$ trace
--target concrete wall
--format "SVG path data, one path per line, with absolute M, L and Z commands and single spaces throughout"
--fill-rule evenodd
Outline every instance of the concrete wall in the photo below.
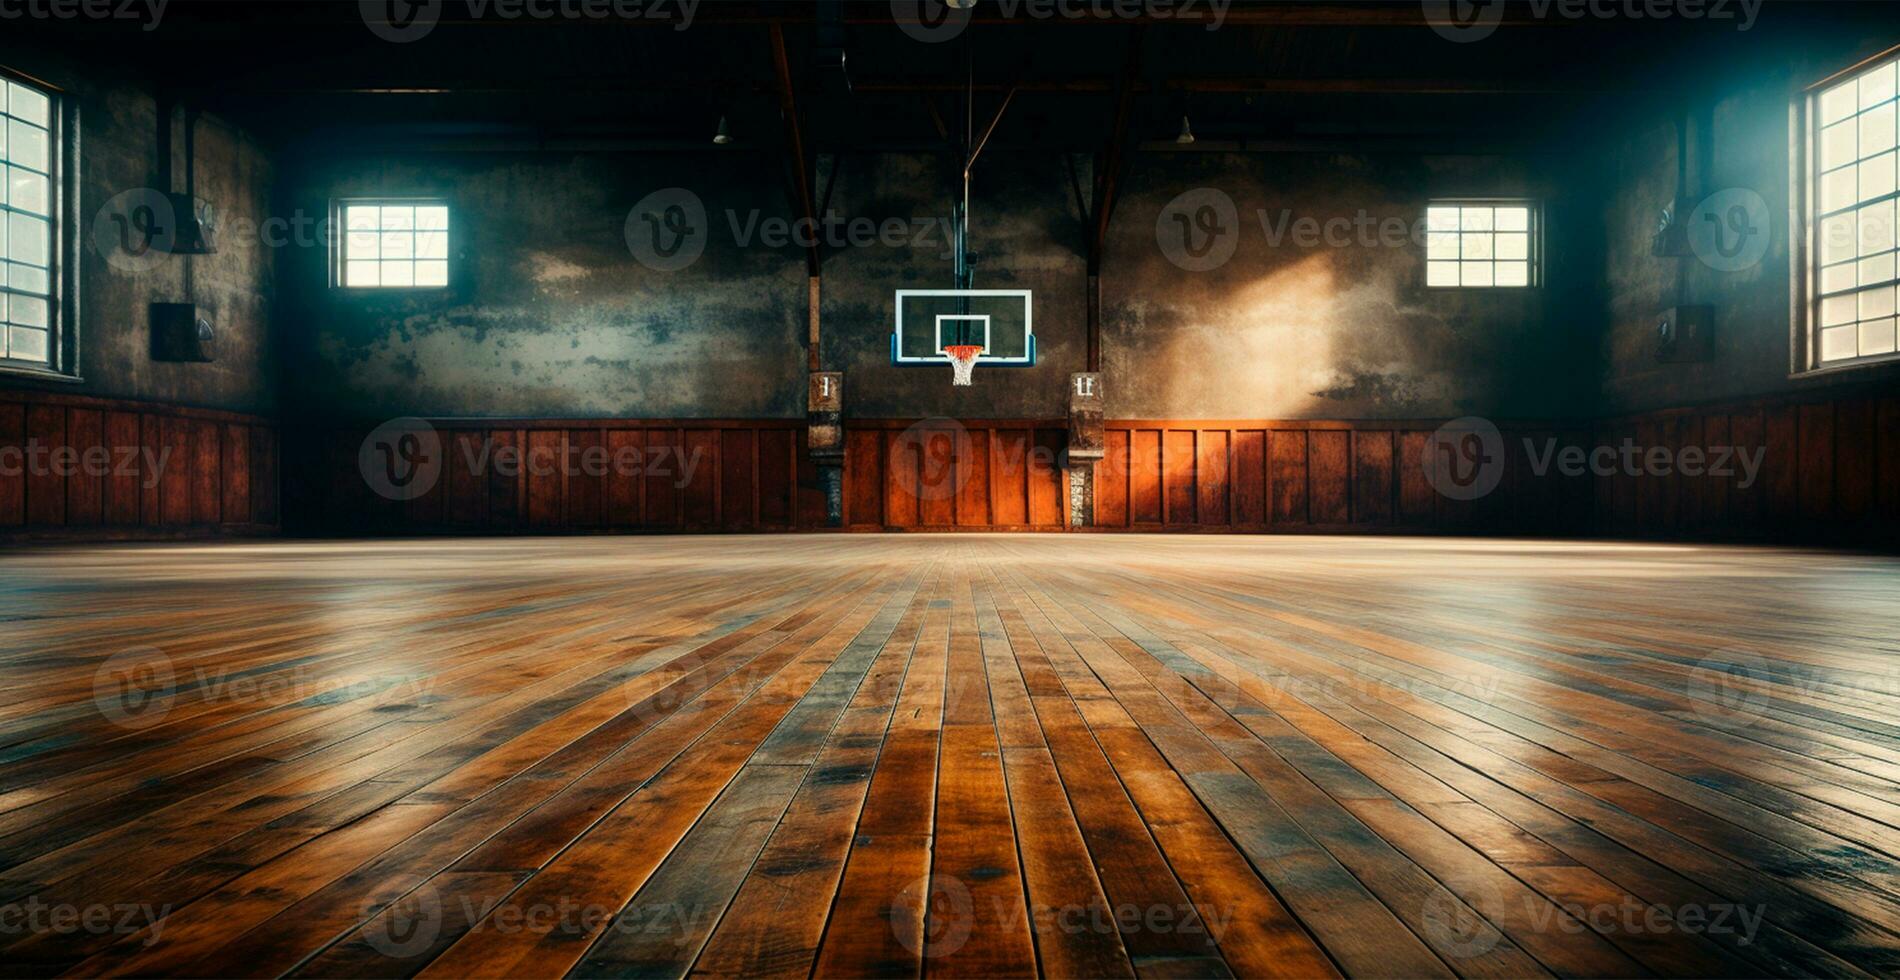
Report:
M 306 402 L 376 416 L 799 417 L 803 412 L 805 277 L 803 249 L 769 233 L 791 215 L 778 170 L 758 153 L 431 155 L 318 162 L 297 176 L 287 206 L 322 214 L 336 196 L 444 196 L 452 206 L 453 285 L 444 292 L 381 293 L 327 289 L 323 250 L 299 250 L 283 284 L 297 335 L 292 374 Z M 1432 196 L 1526 196 L 1544 199 L 1554 241 L 1569 243 L 1569 202 L 1553 197 L 1548 165 L 1499 158 L 1168 153 L 1134 156 L 1112 230 L 1103 280 L 1105 365 L 1112 414 L 1125 417 L 1262 418 L 1536 417 L 1587 414 L 1593 376 L 1576 368 L 1595 348 L 1588 312 L 1563 298 L 1578 288 L 1573 249 L 1557 249 L 1546 288 L 1517 291 L 1425 290 L 1421 249 L 1413 244 L 1270 245 L 1257 215 L 1393 219 L 1409 230 Z M 893 368 L 888 351 L 893 290 L 952 286 L 948 231 L 956 169 L 946 157 L 919 154 L 846 157 L 833 189 L 822 302 L 824 368 L 847 372 L 847 414 L 858 417 L 1054 418 L 1064 412 L 1066 375 L 1086 367 L 1086 230 L 1058 156 L 990 151 L 975 172 L 971 246 L 977 287 L 1033 289 L 1040 362 L 1033 368 L 979 368 L 972 388 L 952 388 L 947 367 Z M 1160 210 L 1177 194 L 1204 186 L 1229 194 L 1243 217 L 1234 257 L 1219 269 L 1191 273 L 1169 262 L 1155 233 Z M 623 232 L 629 209 L 649 195 L 674 187 L 690 189 L 705 212 L 704 254 L 679 271 L 658 271 L 631 254 Z M 893 218 L 906 231 L 895 239 L 852 232 L 888 227 Z
M 1601 412 L 1612 415 L 1900 378 L 1888 365 L 1806 377 L 1790 377 L 1792 263 L 1789 226 L 1800 218 L 1791 212 L 1790 108 L 1808 86 L 1893 43 L 1887 38 L 1805 38 L 1781 46 L 1778 60 L 1749 62 L 1743 71 L 1714 72 L 1702 82 L 1707 95 L 1691 96 L 1689 117 L 1690 203 L 1721 195 L 1721 202 L 1756 194 L 1765 205 L 1767 248 L 1758 260 L 1742 264 L 1698 253 L 1682 259 L 1654 257 L 1650 248 L 1659 210 L 1673 197 L 1677 170 L 1677 106 L 1653 100 L 1623 102 L 1593 130 L 1607 135 L 1595 164 L 1603 191 L 1605 314 L 1602 338 Z M 1711 305 L 1714 318 L 1714 356 L 1699 363 L 1661 364 L 1654 358 L 1655 313 L 1678 302 Z
M 111 219 L 103 210 L 120 193 L 159 186 L 157 106 L 151 83 L 119 74 L 110 66 L 75 66 L 37 51 L 0 42 L 0 63 L 61 88 L 78 104 L 80 132 L 78 262 L 80 374 L 84 383 L 40 382 L 0 375 L 3 385 L 257 413 L 274 413 L 278 403 L 272 328 L 275 315 L 275 251 L 243 236 L 226 235 L 218 255 L 192 259 L 196 302 L 212 314 L 219 331 L 217 361 L 210 363 L 159 363 L 149 357 L 148 304 L 186 300 L 185 259 L 174 256 L 154 257 L 152 264 L 113 262 L 95 244 L 94 227 Z M 253 137 L 216 116 L 204 116 L 197 126 L 197 194 L 214 203 L 227 230 L 268 216 L 275 177 L 272 159 Z M 183 121 L 177 123 L 173 144 L 179 190 L 183 187 Z
M 285 269 L 297 390 L 310 406 L 380 417 L 407 414 L 437 416 L 789 417 L 803 414 L 805 275 L 797 250 L 736 244 L 727 216 L 785 215 L 786 196 L 755 154 L 676 154 L 626 155 L 485 154 L 325 161 L 301 172 L 285 203 L 295 211 L 324 215 L 335 198 L 386 196 L 443 197 L 451 207 L 451 285 L 443 291 L 336 290 L 328 287 L 328 254 L 321 248 L 298 249 Z M 623 235 L 629 211 L 648 194 L 670 188 L 691 188 L 704 208 L 704 253 L 685 268 L 666 272 L 636 262 Z
M 1137 418 L 1433 418 L 1471 414 L 1522 418 L 1578 416 L 1590 408 L 1593 381 L 1576 366 L 1590 351 L 1594 325 L 1588 310 L 1565 300 L 1590 284 L 1575 260 L 1588 249 L 1568 200 L 1558 196 L 1560 161 L 1458 156 L 1162 153 L 1135 157 L 1126 198 L 1115 214 L 1104 279 L 1104 362 L 1112 415 Z M 1536 289 L 1426 289 L 1422 237 L 1413 236 L 1431 198 L 1522 197 L 1542 201 L 1549 229 L 1548 282 Z M 1231 200 L 1240 229 L 1231 259 L 1205 272 L 1175 264 L 1162 243 L 1182 241 L 1169 203 L 1184 192 L 1200 200 Z

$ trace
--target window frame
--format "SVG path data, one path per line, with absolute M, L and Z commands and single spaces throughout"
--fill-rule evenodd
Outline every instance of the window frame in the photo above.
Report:
M 1790 197 L 1798 220 L 1790 223 L 1790 377 L 1803 377 L 1857 371 L 1900 363 L 1900 341 L 1894 351 L 1828 361 L 1822 361 L 1819 306 L 1825 297 L 1819 292 L 1819 236 L 1823 218 L 1853 212 L 1865 206 L 1893 202 L 1900 211 L 1900 178 L 1895 189 L 1875 199 L 1861 200 L 1823 216 L 1818 210 L 1819 150 L 1821 135 L 1819 100 L 1826 90 L 1891 62 L 1900 77 L 1900 45 L 1892 46 L 1804 87 L 1790 105 L 1789 129 L 1790 171 Z M 1890 285 L 1900 297 L 1900 268 L 1894 278 L 1880 285 Z M 1828 296 L 1850 295 L 1870 286 L 1857 285 Z M 1850 119 L 1866 110 L 1856 107 Z M 1900 162 L 1900 147 L 1892 151 Z
M 32 89 L 48 98 L 48 225 L 48 356 L 45 362 L 0 357 L 0 374 L 54 381 L 77 382 L 84 380 L 79 375 L 79 295 L 77 285 L 79 262 L 79 196 L 73 183 L 79 151 L 79 130 L 76 101 L 65 89 L 34 76 L 0 65 L 0 78 Z
M 1526 197 L 1448 197 L 1428 199 L 1420 219 L 1424 226 L 1425 245 L 1420 268 L 1424 288 L 1436 291 L 1490 291 L 1523 292 L 1542 288 L 1544 284 L 1544 222 L 1542 200 Z M 1429 237 L 1431 233 L 1429 219 L 1431 208 L 1494 207 L 1519 207 L 1527 208 L 1527 278 L 1523 285 L 1434 285 L 1430 283 Z M 1516 260 L 1499 260 L 1494 257 L 1491 262 Z
M 454 281 L 454 241 L 455 229 L 454 208 L 448 197 L 412 196 L 368 196 L 333 198 L 330 205 L 331 227 L 329 284 L 331 288 L 356 295 L 365 295 L 440 292 L 451 289 Z M 440 206 L 449 212 L 444 262 L 446 267 L 444 281 L 441 285 L 373 286 L 352 286 L 345 282 L 348 237 L 349 233 L 346 218 L 347 208 L 363 206 Z M 410 262 L 422 261 L 411 257 Z

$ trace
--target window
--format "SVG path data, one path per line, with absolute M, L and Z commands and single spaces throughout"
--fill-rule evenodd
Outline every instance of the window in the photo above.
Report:
M 440 288 L 448 286 L 448 254 L 449 210 L 444 202 L 437 200 L 353 200 L 339 203 L 340 219 L 345 229 L 336 266 L 336 284 L 348 288 Z
M 1435 202 L 1427 208 L 1426 284 L 1430 287 L 1483 288 L 1529 287 L 1539 283 L 1537 210 L 1530 201 L 1471 201 L 1467 202 Z
M 60 363 L 60 344 L 55 322 L 57 279 L 54 266 L 55 215 L 60 211 L 58 168 L 60 150 L 53 95 L 13 79 L 0 78 L 0 257 L 6 260 L 0 264 L 0 364 L 51 370 Z
M 1812 219 L 1810 234 L 1808 366 L 1827 367 L 1867 359 L 1887 360 L 1895 357 L 1896 199 L 1896 85 L 1897 59 L 1891 51 L 1870 65 L 1823 83 L 1810 93 L 1807 106 L 1808 205 Z

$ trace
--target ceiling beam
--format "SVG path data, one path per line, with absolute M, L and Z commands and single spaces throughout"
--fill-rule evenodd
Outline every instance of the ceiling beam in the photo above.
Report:
M 1639 86 L 1601 83 L 1571 78 L 1506 79 L 1502 78 L 1304 78 L 1282 77 L 1177 77 L 1159 85 L 1137 80 L 1132 84 L 1135 93 L 1180 92 L 1224 94 L 1531 95 L 1639 91 Z M 617 79 L 524 79 L 501 84 L 492 79 L 391 82 L 329 86 L 244 86 L 245 94 L 275 96 L 296 94 L 404 97 L 522 93 L 579 93 L 705 92 L 705 85 L 693 82 L 639 82 Z M 907 79 L 854 79 L 853 94 L 915 94 L 980 92 L 1091 95 L 1117 93 L 1122 89 L 1118 78 L 1087 78 L 1079 79 L 1025 79 L 1018 82 L 968 82 Z M 733 91 L 763 93 L 780 91 L 776 81 L 728 86 Z
M 798 209 L 810 228 L 816 227 L 810 170 L 805 150 L 802 131 L 782 28 L 776 22 L 769 29 L 773 67 L 777 85 L 780 107 L 786 131 L 787 149 L 791 164 Z M 808 276 L 818 276 L 821 262 L 815 235 L 808 243 L 807 256 Z

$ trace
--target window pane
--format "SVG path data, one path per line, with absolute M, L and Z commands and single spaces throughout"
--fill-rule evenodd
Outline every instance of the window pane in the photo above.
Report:
M 1859 157 L 1867 157 L 1893 149 L 1895 145 L 1895 104 L 1889 102 L 1864 112 L 1859 116 Z
M 1850 117 L 1858 107 L 1857 84 L 1853 79 L 1837 85 L 1823 93 L 1818 101 L 1820 118 L 1820 122 L 1825 125 Z
M 1493 285 L 1493 272 L 1492 263 L 1485 261 L 1468 262 L 1460 262 L 1460 285 L 1468 287 L 1487 287 Z
M 348 230 L 377 230 L 380 226 L 380 209 L 374 206 L 349 206 L 345 213 L 346 226 Z
M 447 286 L 447 261 L 420 261 L 415 264 L 415 286 Z
M 9 329 L 10 339 L 8 356 L 17 360 L 47 361 L 49 357 L 48 331 L 15 326 Z
M 416 208 L 415 217 L 415 228 L 425 230 L 446 230 L 448 226 L 448 208 L 443 206 L 422 206 Z
M 22 214 L 15 213 L 8 216 L 10 225 L 8 235 L 9 258 L 14 261 L 42 265 L 48 264 L 48 243 L 49 226 L 47 221 Z
M 1497 234 L 1495 238 L 1495 253 L 1497 258 L 1502 259 L 1519 260 L 1528 258 L 1528 234 Z
M 413 285 L 413 265 L 408 261 L 385 261 L 381 262 L 381 285 L 385 287 L 405 287 Z
M 1860 319 L 1870 319 L 1891 316 L 1895 312 L 1894 299 L 1894 288 L 1890 286 L 1882 286 L 1858 292 L 1858 315 Z
M 12 324 L 44 329 L 49 326 L 48 315 L 48 304 L 45 299 L 15 295 L 11 297 L 9 320 Z
M 1859 200 L 1868 200 L 1892 193 L 1895 188 L 1895 153 L 1889 152 L 1858 164 L 1857 192 Z
M 13 207 L 39 214 L 49 214 L 49 188 L 48 179 L 45 175 L 19 168 L 9 168 L 8 179 L 8 203 Z
M 1528 223 L 1529 209 L 1525 207 L 1500 207 L 1495 210 L 1495 224 L 1498 231 L 1528 231 Z
M 1864 285 L 1882 282 L 1893 279 L 1895 275 L 1895 253 L 1889 252 L 1884 254 L 1861 259 L 1858 264 L 1858 283 Z M 1831 291 L 1825 286 L 1830 270 L 1823 270 L 1824 291 Z
M 1821 303 L 1821 322 L 1823 326 L 1831 326 L 1853 322 L 1857 317 L 1857 300 L 1853 294 L 1824 298 Z
M 381 227 L 385 230 L 410 230 L 413 226 L 414 208 L 410 206 L 384 206 L 381 210 Z
M 383 232 L 381 236 L 380 249 L 380 257 L 384 259 L 409 258 L 413 256 L 414 235 L 408 232 Z
M 1864 355 L 1891 353 L 1895 351 L 1895 318 L 1886 319 L 1862 323 L 1859 327 L 1859 355 Z
M 50 127 L 50 104 L 47 96 L 15 82 L 8 82 L 8 114 L 42 127 Z
M 1823 170 L 1831 170 L 1854 161 L 1856 157 L 1856 122 L 1850 119 L 1828 127 L 1822 131 L 1819 156 L 1819 167 Z
M 1486 207 L 1467 207 L 1460 207 L 1460 229 L 1466 231 L 1489 231 L 1492 227 L 1492 208 Z
M 1833 211 L 1848 207 L 1860 200 L 1856 193 L 1856 168 L 1850 167 L 1822 175 L 1820 182 L 1820 211 Z
M 34 294 L 45 295 L 49 293 L 49 273 L 46 267 L 19 263 L 9 263 L 8 281 L 12 288 Z
M 47 131 L 27 124 L 18 120 L 12 120 L 9 125 L 9 134 L 3 146 L 8 162 L 45 172 L 50 169 L 48 152 Z
M 1459 285 L 1459 275 L 1457 262 L 1427 262 L 1427 285 L 1437 287 L 1453 287 Z
M 371 261 L 354 261 L 347 263 L 345 285 L 352 287 L 374 287 L 380 284 L 379 266 L 377 262 Z
M 1895 247 L 1895 201 L 1890 200 L 1863 207 L 1857 213 L 1858 230 L 1857 234 L 1858 254 L 1864 256 L 1890 250 Z
M 447 259 L 447 232 L 421 232 L 416 235 L 416 256 L 420 258 L 435 259 Z
M 1460 257 L 1467 260 L 1492 258 L 1493 235 L 1486 233 L 1466 233 L 1461 235 L 1461 248 Z
M 1495 285 L 1502 287 L 1507 286 L 1528 286 L 1528 262 L 1513 261 L 1495 263 Z
M 1428 231 L 1455 231 L 1459 229 L 1459 209 L 1455 207 L 1448 207 L 1436 206 L 1428 208 L 1427 217 L 1427 225 Z
M 373 259 L 378 257 L 380 238 L 380 234 L 368 232 L 354 231 L 346 235 L 346 260 Z
M 1821 331 L 1821 360 L 1828 361 L 1854 357 L 1857 351 L 1857 328 L 1852 325 Z
M 1845 213 L 1822 220 L 1817 238 L 1817 246 L 1821 262 L 1826 265 L 1852 258 L 1858 254 L 1856 220 L 1852 213 Z
M 1894 98 L 1895 92 L 1895 62 L 1891 62 L 1869 71 L 1859 77 L 1859 107 L 1865 109 Z
M 1820 291 L 1825 294 L 1852 288 L 1857 282 L 1855 263 L 1850 262 L 1824 268 L 1820 274 Z

